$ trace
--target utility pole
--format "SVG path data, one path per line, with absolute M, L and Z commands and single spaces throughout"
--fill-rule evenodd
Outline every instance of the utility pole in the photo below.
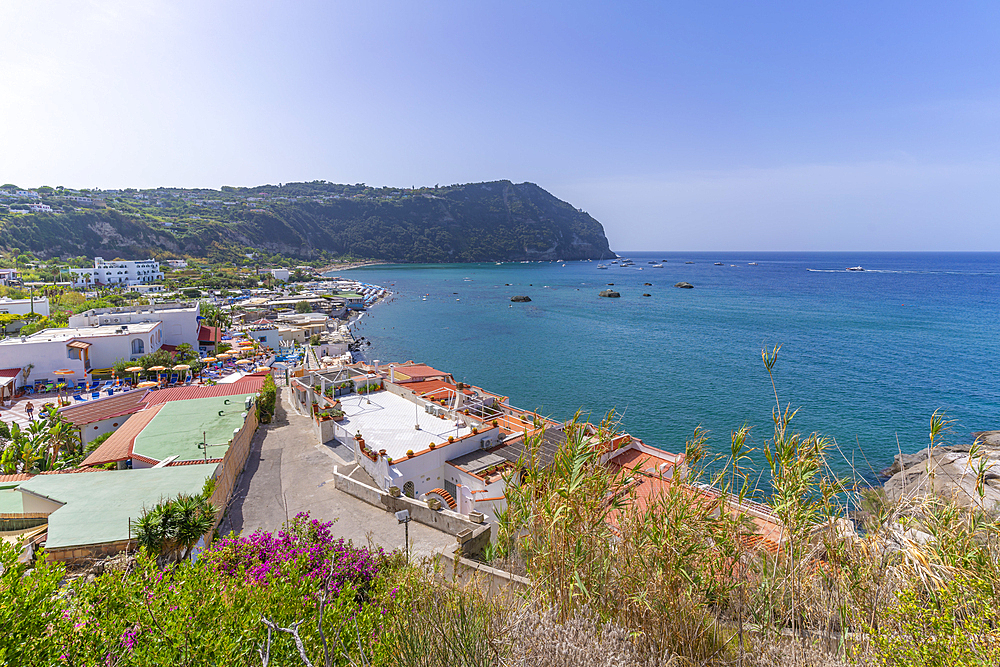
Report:
M 406 563 L 409 564 L 408 525 L 411 520 L 409 510 L 402 510 L 395 513 L 398 523 L 404 524 L 404 546 L 406 557 Z

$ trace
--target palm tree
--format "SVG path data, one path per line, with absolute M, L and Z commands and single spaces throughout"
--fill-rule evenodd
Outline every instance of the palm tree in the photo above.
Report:
M 161 564 L 172 559 L 187 560 L 198 540 L 212 529 L 215 520 L 216 508 L 212 506 L 204 495 L 192 496 L 181 494 L 174 499 L 165 501 L 145 512 L 133 526 L 137 543 L 155 556 Z

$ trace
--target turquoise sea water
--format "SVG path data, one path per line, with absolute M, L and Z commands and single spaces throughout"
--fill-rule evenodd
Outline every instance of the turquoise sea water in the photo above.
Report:
M 686 439 L 698 424 L 710 430 L 715 448 L 727 448 L 729 432 L 744 423 L 753 426 L 757 444 L 772 433 L 773 392 L 760 357 L 761 347 L 782 344 L 775 375 L 781 402 L 798 408 L 797 430 L 830 435 L 861 470 L 881 470 L 898 448 L 910 453 L 926 445 L 930 414 L 943 407 L 954 420 L 952 441 L 968 441 L 969 431 L 1000 428 L 1000 401 L 997 378 L 1000 356 L 1000 253 L 620 253 L 636 262 L 634 267 L 599 270 L 594 262 L 379 266 L 349 271 L 348 277 L 393 288 L 394 298 L 374 307 L 358 328 L 372 343 L 366 356 L 386 362 L 416 360 L 453 373 L 457 378 L 511 397 L 511 403 L 565 420 L 580 408 L 596 417 L 613 407 L 623 414 L 623 427 L 649 444 L 671 451 L 682 451 Z M 618 300 L 597 297 L 609 282 L 622 294 Z M 530 295 L 531 303 L 509 303 L 511 295 Z M 675 289 L 678 280 L 695 284 L 695 289 Z M 662 269 L 646 262 L 667 260 Z M 861 264 L 865 272 L 843 270 Z

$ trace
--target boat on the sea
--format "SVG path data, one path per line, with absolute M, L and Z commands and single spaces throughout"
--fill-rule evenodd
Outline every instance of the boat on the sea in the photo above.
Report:
M 725 265 L 721 262 L 715 262 L 714 265 L 717 266 L 722 266 Z
M 607 270 L 608 268 L 607 266 L 603 264 L 599 264 L 597 268 L 603 270 Z
M 756 266 L 759 264 L 756 262 L 749 262 L 748 265 L 751 266 Z
M 862 266 L 858 266 L 852 267 L 848 267 L 847 266 L 846 271 L 857 272 L 862 272 L 865 270 Z
M 663 268 L 663 264 L 661 263 L 657 263 L 652 265 L 652 268 Z

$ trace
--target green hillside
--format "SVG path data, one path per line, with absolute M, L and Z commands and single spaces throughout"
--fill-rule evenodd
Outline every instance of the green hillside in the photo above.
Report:
M 0 187 L 0 246 L 30 250 L 40 257 L 92 255 L 124 258 L 190 256 L 227 260 L 255 250 L 307 260 L 349 256 L 399 262 L 455 262 L 542 259 L 598 259 L 612 256 L 601 223 L 534 184 L 504 181 L 424 188 L 374 188 L 363 185 L 340 185 L 321 181 L 244 188 L 224 187 L 220 190 L 159 188 L 151 190 L 94 191 L 44 187 L 20 197 L 14 185 Z M 39 203 L 52 209 L 38 211 Z

